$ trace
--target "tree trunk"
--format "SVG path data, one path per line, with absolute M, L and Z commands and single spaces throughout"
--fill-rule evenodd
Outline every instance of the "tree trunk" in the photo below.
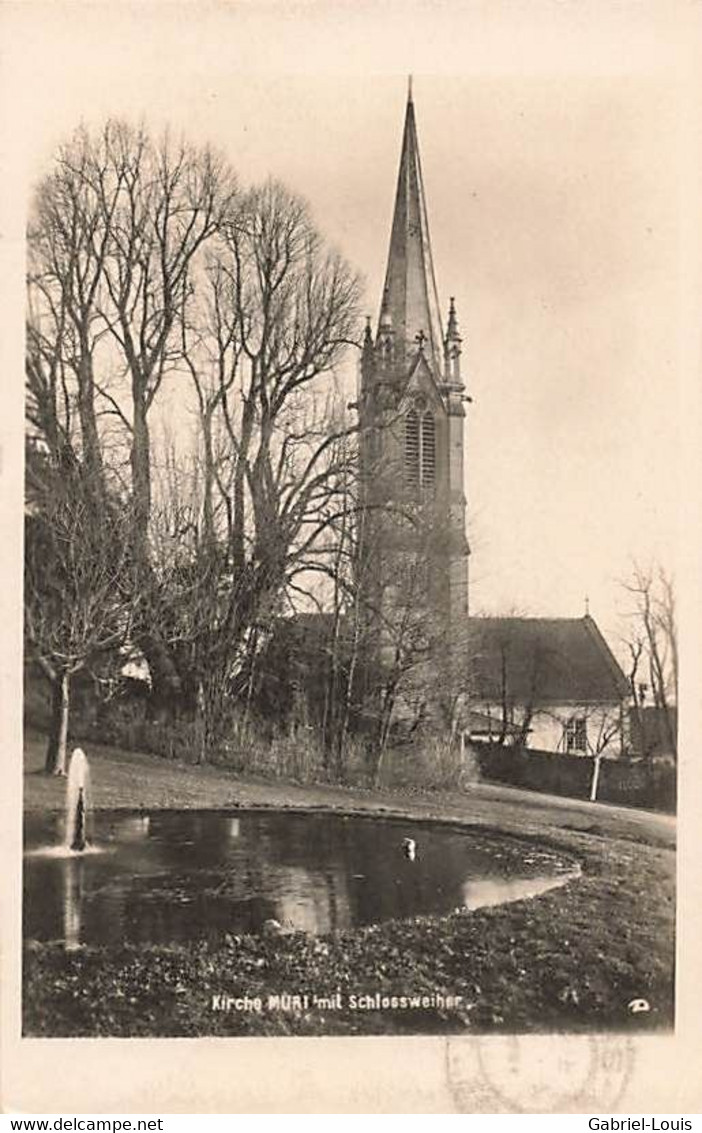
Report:
M 501 650 L 501 720 L 500 731 L 497 743 L 501 746 L 505 744 L 508 728 L 508 696 L 507 673 L 507 663 L 504 647 Z
M 357 695 L 356 682 L 356 675 L 359 658 L 359 646 L 361 635 L 361 623 L 360 594 L 357 589 L 354 605 L 353 636 L 348 664 L 344 694 L 342 714 L 337 736 L 336 763 L 338 776 L 342 777 L 345 772 L 345 745 L 351 719 L 352 702 Z M 362 684 L 361 696 L 367 692 L 367 679 Z
M 516 739 L 516 746 L 520 748 L 527 748 L 527 740 L 534 714 L 534 709 L 532 705 L 527 705 L 524 711 L 524 715 Z
M 150 437 L 147 419 L 147 410 L 143 394 L 139 395 L 135 386 L 130 463 L 131 467 L 136 548 L 140 563 L 148 561 L 148 528 L 151 509 L 151 472 Z
M 215 465 L 212 434 L 212 415 L 214 406 L 210 406 L 202 415 L 202 428 L 204 467 L 203 476 L 203 523 L 205 544 L 209 555 L 215 546 L 215 533 L 213 492 L 215 484 Z
M 61 776 L 66 774 L 67 738 L 69 713 L 70 675 L 66 670 L 57 674 L 52 686 L 52 714 L 45 766 L 45 773 Z
M 104 476 L 102 455 L 95 406 L 95 390 L 92 361 L 87 333 L 80 334 L 80 361 L 78 371 L 78 412 L 80 423 L 84 465 L 90 474 L 96 490 L 103 496 Z
M 246 685 L 246 694 L 245 698 L 241 732 L 241 740 L 246 744 L 253 700 L 254 686 L 256 672 L 258 641 L 258 630 L 253 628 L 250 635 L 248 645 L 248 660 L 249 670 Z
M 385 690 L 383 701 L 376 744 L 375 765 L 373 775 L 373 786 L 379 787 L 384 759 L 390 732 L 390 729 L 395 702 L 395 689 Z
M 208 740 L 208 718 L 209 714 L 204 688 L 201 681 L 198 686 L 196 700 L 196 709 L 197 741 L 198 745 L 195 762 L 199 766 L 206 762 L 206 756 Z
M 246 526 L 246 472 L 254 420 L 254 406 L 252 398 L 247 398 L 244 402 L 242 414 L 241 431 L 238 446 L 238 454 L 235 465 L 232 492 L 232 525 L 230 534 L 232 562 L 236 573 L 241 573 L 245 570 L 246 562 L 245 540 Z
M 166 643 L 160 640 L 147 624 L 135 628 L 134 639 L 143 653 L 148 665 L 152 690 L 150 700 L 151 711 L 160 711 L 171 723 L 177 718 L 179 708 L 185 705 L 186 701 L 181 678 L 172 655 Z
M 593 763 L 593 770 L 590 787 L 589 798 L 591 802 L 596 802 L 598 789 L 602 754 L 601 752 L 595 755 Z
M 151 707 L 172 721 L 177 717 L 183 695 L 183 684 L 172 650 L 159 631 L 163 620 L 162 595 L 151 563 L 148 537 L 151 508 L 151 462 L 148 408 L 143 380 L 133 376 L 132 386 L 133 406 L 133 424 L 130 460 L 132 478 L 133 542 L 138 588 L 142 597 L 141 611 L 134 629 L 134 639 L 144 655 L 148 664 L 152 688 Z
M 330 656 L 329 673 L 325 688 L 325 693 L 322 724 L 322 750 L 323 766 L 325 770 L 329 769 L 331 759 L 333 751 L 338 750 L 338 732 L 339 708 L 338 670 L 339 666 L 338 658 L 340 621 L 340 608 L 337 591 L 335 598 L 334 620 L 330 648 Z

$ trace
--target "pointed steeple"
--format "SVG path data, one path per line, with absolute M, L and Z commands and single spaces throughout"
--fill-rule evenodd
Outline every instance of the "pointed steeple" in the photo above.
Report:
M 455 298 L 452 296 L 450 300 L 446 339 L 447 342 L 455 342 L 459 343 L 462 341 L 458 330 L 458 324 L 455 303 Z
M 417 352 L 417 334 L 424 334 L 425 356 L 432 362 L 438 377 L 442 372 L 443 339 L 429 233 L 411 84 L 410 80 L 388 261 L 379 321 L 379 337 L 391 330 L 397 355 L 401 349 L 406 357 Z
M 444 359 L 445 365 L 444 376 L 446 383 L 463 388 L 460 363 L 462 341 L 459 330 L 454 296 L 450 300 L 446 337 L 444 345 Z

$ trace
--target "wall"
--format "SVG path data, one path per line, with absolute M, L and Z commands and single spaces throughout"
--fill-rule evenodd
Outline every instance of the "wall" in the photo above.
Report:
M 559 705 L 543 710 L 534 716 L 528 740 L 528 747 L 539 750 L 564 752 L 566 750 L 564 732 L 567 721 L 573 717 L 583 717 L 586 721 L 588 747 L 585 756 L 601 754 L 607 757 L 615 757 L 620 755 L 622 750 L 621 731 L 621 710 L 619 706 L 603 705 Z
M 529 748 L 549 752 L 564 752 L 564 725 L 573 716 L 585 717 L 587 724 L 588 755 L 601 754 L 607 757 L 618 757 L 622 752 L 621 721 L 621 708 L 617 705 L 570 705 L 550 705 L 536 711 L 531 722 L 527 742 Z M 488 702 L 473 705 L 476 711 L 494 721 L 494 731 L 491 738 L 497 739 L 500 732 L 502 709 L 500 705 Z M 512 721 L 518 728 L 524 716 L 524 708 L 516 707 L 512 714 Z
M 585 799 L 589 799 L 594 763 L 593 758 L 582 758 L 563 754 L 474 742 L 473 746 L 482 778 L 540 792 Z M 676 768 L 667 764 L 622 758 L 601 760 L 597 801 L 674 812 L 676 807 Z

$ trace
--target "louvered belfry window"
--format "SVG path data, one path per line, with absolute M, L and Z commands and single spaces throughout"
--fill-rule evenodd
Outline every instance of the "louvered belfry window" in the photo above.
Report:
M 433 487 L 436 475 L 436 447 L 435 424 L 433 415 L 427 411 L 420 417 L 416 409 L 410 408 L 405 417 L 405 480 L 411 486 Z
M 432 487 L 435 481 L 435 461 L 436 453 L 434 416 L 427 411 L 422 418 L 421 447 L 421 477 L 423 486 Z
M 414 409 L 410 409 L 405 417 L 405 474 L 406 482 L 412 486 L 418 486 L 420 482 L 420 424 L 418 414 Z

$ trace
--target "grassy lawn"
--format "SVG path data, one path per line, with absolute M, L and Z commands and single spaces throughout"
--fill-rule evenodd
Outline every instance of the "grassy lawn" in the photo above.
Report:
M 179 1035 L 512 1032 L 595 1029 L 640 1030 L 673 1026 L 673 998 L 675 822 L 669 816 L 534 794 L 491 784 L 475 784 L 465 795 L 380 793 L 239 779 L 220 769 L 191 767 L 151 757 L 91 747 L 95 806 L 113 809 L 290 807 L 438 819 L 479 829 L 499 830 L 550 846 L 578 859 L 583 877 L 540 897 L 491 909 L 393 922 L 351 930 L 326 938 L 229 936 L 222 945 L 87 947 L 68 954 L 58 945 L 27 944 L 24 960 L 24 1030 L 27 1035 Z M 332 996 L 340 991 L 342 1007 L 304 1005 L 297 1011 L 213 1011 L 213 996 L 261 998 L 283 993 Z M 25 809 L 61 809 L 65 785 L 41 775 L 43 739 L 29 736 L 26 754 Z M 457 1006 L 354 1011 L 350 994 L 392 995 L 441 994 L 463 997 Z M 641 997 L 649 1001 L 651 1012 L 630 1014 L 628 1003 Z

